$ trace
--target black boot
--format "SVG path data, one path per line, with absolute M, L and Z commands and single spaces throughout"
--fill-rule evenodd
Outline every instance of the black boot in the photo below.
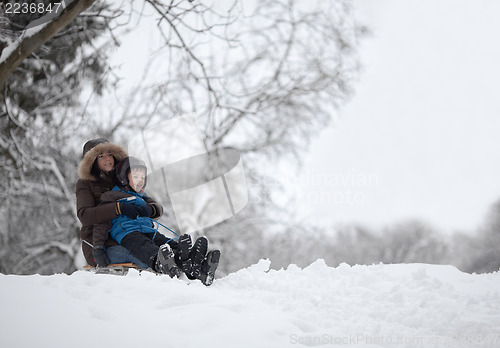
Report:
M 191 272 L 192 264 L 190 257 L 190 252 L 192 247 L 192 243 L 191 236 L 187 234 L 185 234 L 179 237 L 178 245 L 177 249 L 175 253 L 175 261 L 177 265 L 181 270 L 187 274 Z
M 201 271 L 199 278 L 204 285 L 209 286 L 214 282 L 215 272 L 218 266 L 220 257 L 220 250 L 213 250 L 208 253 L 206 258 L 202 264 Z
M 155 267 L 157 271 L 169 275 L 171 278 L 180 276 L 180 271 L 176 264 L 174 257 L 174 254 L 171 248 L 168 244 L 163 244 L 165 245 L 160 246 L 158 253 Z
M 189 257 L 191 260 L 191 268 L 189 272 L 186 272 L 187 277 L 190 279 L 199 279 L 201 272 L 202 263 L 204 262 L 208 249 L 208 241 L 206 237 L 199 237 L 196 241 L 190 252 Z

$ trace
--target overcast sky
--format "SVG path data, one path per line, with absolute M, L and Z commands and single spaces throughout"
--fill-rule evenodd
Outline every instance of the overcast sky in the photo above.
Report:
M 300 215 L 306 219 L 328 225 L 338 223 L 359 222 L 367 225 L 381 226 L 414 217 L 427 221 L 443 231 L 473 230 L 482 222 L 490 205 L 500 198 L 500 163 L 498 154 L 500 146 L 500 41 L 498 37 L 500 33 L 500 2 L 493 0 L 355 0 L 357 17 L 372 28 L 373 35 L 365 40 L 360 54 L 365 68 L 353 98 L 342 111 L 340 119 L 314 143 L 305 164 L 297 199 Z

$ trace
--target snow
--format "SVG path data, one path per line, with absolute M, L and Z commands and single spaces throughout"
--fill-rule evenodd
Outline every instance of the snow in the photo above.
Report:
M 209 288 L 200 283 L 132 271 L 126 276 L 100 275 L 79 271 L 71 275 L 33 276 L 0 275 L 0 347 L 7 347 L 214 347 L 266 347 L 323 346 L 342 345 L 360 347 L 500 347 L 500 273 L 474 275 L 463 273 L 451 266 L 419 264 L 407 264 L 360 266 L 341 265 L 335 268 L 329 267 L 320 259 L 304 269 L 291 265 L 285 270 L 270 270 L 270 261 L 262 260 L 257 264 L 219 279 Z

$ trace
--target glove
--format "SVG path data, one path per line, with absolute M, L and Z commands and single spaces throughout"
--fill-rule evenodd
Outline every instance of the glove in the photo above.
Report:
M 153 204 L 149 204 L 148 202 L 147 206 L 151 208 L 152 212 L 150 216 L 151 217 L 157 215 L 157 210 Z M 157 217 L 159 217 L 158 215 Z M 161 214 L 160 215 L 161 217 Z
M 138 212 L 138 216 L 145 217 L 151 217 L 153 213 L 153 209 L 150 205 L 146 205 L 144 206 L 136 206 Z
M 93 255 L 94 259 L 97 264 L 98 267 L 105 267 L 109 265 L 110 261 L 105 252 L 104 247 L 105 246 L 95 246 L 93 249 Z
M 153 214 L 153 209 L 149 206 L 148 205 L 144 206 L 137 206 L 133 204 L 130 204 L 118 202 L 117 205 L 117 212 L 121 215 L 125 215 L 130 218 L 133 219 L 137 218 L 138 216 L 145 217 L 149 217 Z

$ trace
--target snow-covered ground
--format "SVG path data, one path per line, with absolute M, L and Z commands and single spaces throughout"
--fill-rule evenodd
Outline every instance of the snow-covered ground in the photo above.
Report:
M 71 275 L 33 276 L 0 275 L 0 347 L 69 347 L 73 348 L 130 347 L 217 347 L 240 348 L 350 345 L 358 347 L 500 347 L 500 273 L 473 275 L 460 272 L 455 267 L 420 264 L 357 266 L 341 265 L 335 268 L 327 267 L 321 259 L 303 269 L 293 265 L 284 270 L 269 270 L 270 262 L 263 259 L 256 265 L 219 279 L 209 288 L 199 283 L 131 271 L 127 276 L 97 275 L 81 271 Z

